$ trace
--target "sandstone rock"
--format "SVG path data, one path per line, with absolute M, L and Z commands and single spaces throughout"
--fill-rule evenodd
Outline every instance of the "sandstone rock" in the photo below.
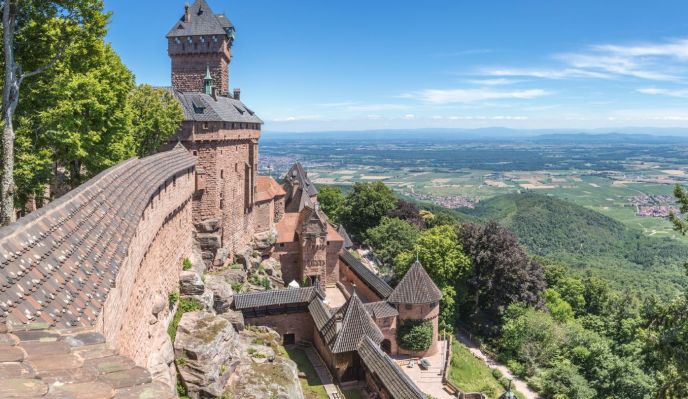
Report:
M 156 317 L 164 310 L 169 306 L 169 300 L 163 296 L 160 292 L 156 292 L 154 296 L 153 297 L 153 303 L 152 314 L 156 316 Z
M 193 298 L 204 305 L 204 309 L 212 314 L 214 311 L 213 305 L 214 303 L 214 295 L 212 291 L 206 288 L 201 295 L 192 295 L 187 297 Z
M 235 329 L 235 330 L 239 332 L 244 331 L 245 327 L 245 323 L 242 311 L 239 311 L 230 310 L 220 316 L 224 318 L 230 322 Z
M 225 248 L 222 248 L 218 249 L 214 257 L 213 261 L 213 265 L 216 266 L 224 266 L 229 258 L 230 254 L 230 253 L 229 249 Z
M 226 381 L 229 376 L 226 370 L 227 364 L 240 356 L 237 346 L 237 333 L 227 320 L 207 312 L 191 312 L 184 314 L 180 322 L 174 345 L 175 354 L 180 375 L 190 398 L 195 399 L 207 397 L 219 397 L 223 394 Z
M 197 241 L 198 241 L 201 248 L 205 250 L 209 250 L 213 251 L 219 249 L 221 246 L 221 240 L 222 242 L 221 234 L 217 233 L 198 233 L 196 236 Z
M 196 229 L 201 233 L 212 233 L 217 231 L 220 227 L 220 220 L 221 219 L 218 218 L 214 219 L 209 219 L 204 221 L 197 224 L 195 224 Z
M 279 261 L 273 258 L 269 258 L 262 261 L 260 267 L 265 271 L 267 275 L 275 277 L 281 277 L 282 273 L 281 272 L 281 266 Z
M 272 231 L 269 231 L 255 234 L 253 238 L 253 248 L 257 250 L 262 251 L 272 248 L 276 240 L 277 235 L 277 231 L 273 229 Z
M 206 275 L 205 282 L 206 288 L 213 293 L 213 309 L 220 314 L 229 311 L 233 301 L 234 292 L 233 291 L 230 284 L 225 280 L 224 276 L 220 275 Z
M 194 270 L 190 270 L 186 271 L 182 271 L 180 274 L 180 290 L 183 295 L 202 295 L 205 289 L 202 279 L 200 274 Z
M 298 377 L 296 364 L 291 360 L 283 358 L 278 358 L 273 362 L 257 363 L 249 361 L 243 361 L 237 368 L 234 375 L 241 378 L 233 378 L 230 386 L 228 390 L 232 397 L 251 399 L 270 399 L 274 398 L 285 399 L 304 399 L 304 397 Z

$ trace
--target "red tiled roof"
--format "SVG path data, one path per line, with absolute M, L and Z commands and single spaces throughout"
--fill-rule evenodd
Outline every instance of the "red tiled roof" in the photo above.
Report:
M 271 200 L 277 197 L 282 197 L 286 195 L 284 188 L 277 183 L 272 177 L 268 176 L 257 176 L 257 182 L 256 202 L 260 202 L 267 201 Z

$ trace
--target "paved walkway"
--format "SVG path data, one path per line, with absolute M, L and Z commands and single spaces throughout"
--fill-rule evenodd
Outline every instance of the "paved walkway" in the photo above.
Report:
M 307 357 L 315 369 L 327 393 L 330 398 L 336 399 L 340 398 L 339 391 L 335 384 L 333 383 L 333 379 L 328 369 L 322 360 L 313 347 L 309 347 L 304 349 Z
M 447 347 L 447 341 L 439 341 L 440 349 L 437 354 L 426 358 L 430 362 L 431 366 L 428 370 L 423 370 L 416 364 L 411 368 L 407 367 L 408 362 L 407 357 L 394 357 L 401 368 L 416 384 L 421 391 L 438 399 L 456 399 L 443 389 L 442 377 L 441 373 L 444 366 L 444 358 Z
M 461 332 L 457 332 L 456 336 L 459 341 L 466 346 L 475 357 L 483 361 L 490 369 L 497 369 L 507 378 L 512 380 L 514 389 L 520 392 L 527 399 L 541 399 L 540 396 L 529 388 L 526 382 L 514 376 L 508 368 L 495 360 L 483 352 L 476 343 L 467 336 Z

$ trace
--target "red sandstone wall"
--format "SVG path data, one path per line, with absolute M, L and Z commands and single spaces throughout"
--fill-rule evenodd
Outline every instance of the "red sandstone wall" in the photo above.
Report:
M 213 40 L 213 36 L 204 36 L 205 41 L 201 42 L 201 36 L 192 37 L 190 43 L 188 37 L 176 39 L 172 38 L 168 39 L 168 53 L 172 60 L 172 84 L 175 89 L 185 92 L 203 92 L 204 86 L 204 79 L 207 67 L 209 68 L 218 92 L 223 94 L 228 93 L 229 81 L 229 65 L 231 58 L 231 54 L 226 36 L 215 36 L 217 41 Z
M 339 271 L 340 279 L 347 289 L 350 289 L 350 283 L 356 284 L 356 291 L 358 295 L 364 303 L 371 302 L 376 302 L 382 299 L 359 278 L 348 266 L 337 257 L 339 264 Z
M 140 366 L 147 367 L 150 356 L 161 348 L 166 334 L 166 323 L 156 321 L 152 311 L 155 304 L 163 300 L 166 304 L 168 294 L 177 289 L 182 258 L 190 256 L 192 244 L 192 222 L 190 201 L 194 188 L 194 173 L 188 173 L 177 178 L 174 184 L 170 184 L 151 200 L 138 227 L 136 235 L 116 279 L 116 285 L 110 292 L 106 301 L 98 323 L 98 328 L 105 336 L 108 342 L 124 355 L 130 357 Z M 158 318 L 165 319 L 170 310 L 166 308 Z
M 277 243 L 271 257 L 279 261 L 281 265 L 281 270 L 285 284 L 288 284 L 295 279 L 300 285 L 302 283 L 301 279 L 300 264 L 300 248 L 298 242 L 289 242 L 285 243 Z
M 265 201 L 255 205 L 254 209 L 255 219 L 254 223 L 255 227 L 255 232 L 260 233 L 265 232 L 270 230 L 274 223 L 274 201 Z
M 420 357 L 430 356 L 436 354 L 438 350 L 438 325 L 439 307 L 437 303 L 435 306 L 427 305 L 412 305 L 411 309 L 407 309 L 407 305 L 398 305 L 397 308 L 399 312 L 399 319 L 401 324 L 405 320 L 431 320 L 433 327 L 433 341 L 431 347 L 426 352 L 420 353 L 416 352 L 412 353 L 399 348 L 399 354 L 407 354 Z
M 339 262 L 340 264 L 339 254 L 342 252 L 343 242 L 339 241 L 328 241 L 326 251 L 326 272 L 325 285 L 335 285 L 339 280 Z
M 314 324 L 312 318 L 308 312 L 303 313 L 287 314 L 282 315 L 266 316 L 246 319 L 245 322 L 247 325 L 260 326 L 267 326 L 277 331 L 282 337 L 286 334 L 294 334 L 296 343 L 303 341 L 307 341 L 312 342 L 313 338 Z
M 257 151 L 257 140 L 260 136 L 260 131 L 246 129 L 246 124 L 238 124 L 239 129 L 231 129 L 235 124 L 218 122 L 205 125 L 201 123 L 185 122 L 180 134 L 186 138 L 194 141 L 183 142 L 197 159 L 197 169 L 204 189 L 194 194 L 193 215 L 195 224 L 208 219 L 221 218 L 223 231 L 222 245 L 234 254 L 246 248 L 254 235 L 254 199 L 256 187 Z

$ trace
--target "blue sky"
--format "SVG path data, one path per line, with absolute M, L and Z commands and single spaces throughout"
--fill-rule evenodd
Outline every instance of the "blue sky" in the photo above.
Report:
M 230 72 L 230 86 L 242 88 L 242 99 L 266 121 L 265 130 L 282 131 L 440 127 L 587 128 L 642 127 L 688 127 L 688 5 L 687 1 L 587 0 L 563 1 L 541 0 L 458 1 L 357 0 L 341 1 L 303 0 L 265 0 L 237 1 L 207 0 L 215 12 L 225 12 L 238 29 Z M 170 66 L 164 35 L 183 12 L 184 0 L 105 0 L 106 8 L 113 12 L 108 39 L 142 84 L 169 85 Z

